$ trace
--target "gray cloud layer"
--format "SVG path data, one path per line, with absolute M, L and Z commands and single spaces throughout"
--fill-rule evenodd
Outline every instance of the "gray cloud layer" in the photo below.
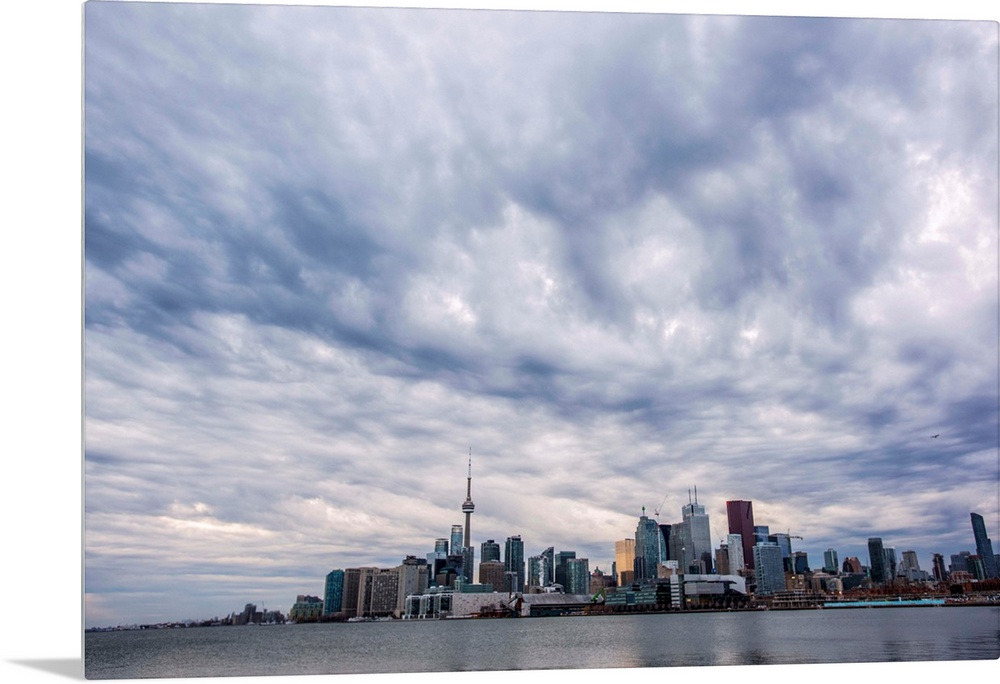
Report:
M 318 592 L 328 569 L 367 563 L 396 564 L 403 553 L 423 554 L 460 519 L 466 451 L 475 449 L 473 538 L 524 536 L 530 554 L 552 544 L 609 566 L 614 540 L 632 535 L 639 510 L 666 499 L 664 523 L 674 520 L 693 485 L 721 532 L 726 498 L 752 498 L 762 523 L 801 534 L 815 565 L 828 545 L 858 556 L 869 534 L 928 556 L 970 548 L 969 509 L 983 513 L 997 536 L 997 33 L 991 23 L 92 3 L 85 7 L 86 498 L 88 623 L 224 614 L 253 599 L 281 606 L 302 592 Z M 194 600 L 181 605 L 171 591 L 181 587 Z

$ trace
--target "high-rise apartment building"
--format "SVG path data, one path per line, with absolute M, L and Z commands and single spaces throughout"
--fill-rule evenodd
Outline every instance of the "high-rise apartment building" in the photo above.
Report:
M 554 547 L 549 546 L 540 554 L 545 557 L 547 561 L 548 576 L 545 583 L 545 586 L 549 586 L 555 583 L 555 556 Z
M 574 558 L 566 559 L 565 563 L 566 579 L 565 593 L 570 594 L 585 594 L 589 593 L 590 585 L 589 559 L 585 558 Z
M 730 574 L 730 564 L 728 552 L 728 546 L 724 541 L 716 551 L 715 556 L 715 565 L 716 573 L 722 575 L 726 575 Z
M 358 603 L 358 616 L 387 617 L 392 615 L 397 608 L 399 593 L 399 568 L 384 568 L 364 567 L 360 569 Z
M 359 584 L 361 571 L 361 568 L 349 568 L 344 570 L 344 582 L 342 606 L 342 611 L 349 617 L 353 617 L 358 615 Z
M 973 554 L 968 557 L 967 562 L 970 572 L 974 579 L 981 581 L 987 579 L 985 564 L 982 557 L 977 554 Z
M 323 613 L 325 615 L 332 615 L 341 611 L 342 609 L 344 586 L 344 570 L 336 569 L 326 575 L 325 583 Z
M 544 587 L 549 585 L 548 578 L 550 574 L 548 567 L 548 559 L 543 555 L 536 555 L 529 558 L 527 562 L 527 587 Z
M 998 572 L 997 561 L 994 554 L 991 540 L 988 536 L 983 516 L 974 512 L 970 514 L 976 548 L 976 554 L 981 558 L 983 565 L 986 578 L 995 578 L 1000 577 L 1000 572 Z
M 869 564 L 871 581 L 877 585 L 884 585 L 890 580 L 887 567 L 885 550 L 882 539 L 878 537 L 873 537 L 868 539 Z
M 401 617 L 405 609 L 407 596 L 422 595 L 427 591 L 429 584 L 429 566 L 425 559 L 407 556 L 396 569 L 398 573 L 398 589 L 395 613 L 395 617 Z
M 763 542 L 753 547 L 754 569 L 756 581 L 756 593 L 760 595 L 768 595 L 785 591 L 785 577 L 780 548 L 773 542 Z
M 952 554 L 950 557 L 949 571 L 952 573 L 957 572 L 969 572 L 968 559 L 971 554 L 967 551 L 963 551 L 957 554 Z
M 576 558 L 576 551 L 562 551 L 555 554 L 554 562 L 555 564 L 554 572 L 555 584 L 562 586 L 565 592 L 568 583 L 567 568 L 567 564 L 569 560 Z
M 740 535 L 742 542 L 742 557 L 745 569 L 752 569 L 753 565 L 754 519 L 751 501 L 735 500 L 726 502 L 729 535 Z M 730 550 L 730 564 L 733 571 L 737 569 L 733 564 L 733 552 Z M 730 549 L 733 543 L 729 542 Z
M 523 592 L 525 584 L 524 544 L 519 534 L 507 538 L 505 543 L 504 560 L 506 581 L 504 590 L 514 592 Z
M 744 556 L 744 543 L 742 535 L 738 533 L 732 533 L 727 536 L 727 546 L 730 574 L 745 576 L 747 574 L 747 565 Z M 751 565 L 752 563 L 752 554 L 751 556 Z

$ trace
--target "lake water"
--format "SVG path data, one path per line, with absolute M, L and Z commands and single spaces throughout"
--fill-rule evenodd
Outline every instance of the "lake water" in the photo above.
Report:
M 225 627 L 86 633 L 84 645 L 85 673 L 88 679 L 221 676 L 383 673 L 541 669 L 553 669 L 952 660 L 991 660 L 1000 658 L 1000 607 L 910 607 L 874 609 L 653 614 L 480 620 L 461 620 Z

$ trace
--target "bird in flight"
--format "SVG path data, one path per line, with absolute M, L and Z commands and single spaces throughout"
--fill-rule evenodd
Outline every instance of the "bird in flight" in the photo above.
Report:
M 934 434 L 936 435 L 932 435 L 931 438 L 937 438 L 941 435 L 939 434 Z

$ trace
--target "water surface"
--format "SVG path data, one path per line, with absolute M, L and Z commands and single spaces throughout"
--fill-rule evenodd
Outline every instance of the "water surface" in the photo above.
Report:
M 877 609 L 654 614 L 479 620 L 461 620 L 224 627 L 87 633 L 85 637 L 85 671 L 88 678 L 120 678 L 381 673 L 630 667 L 644 667 L 1000 659 L 1000 607 L 914 607 Z

